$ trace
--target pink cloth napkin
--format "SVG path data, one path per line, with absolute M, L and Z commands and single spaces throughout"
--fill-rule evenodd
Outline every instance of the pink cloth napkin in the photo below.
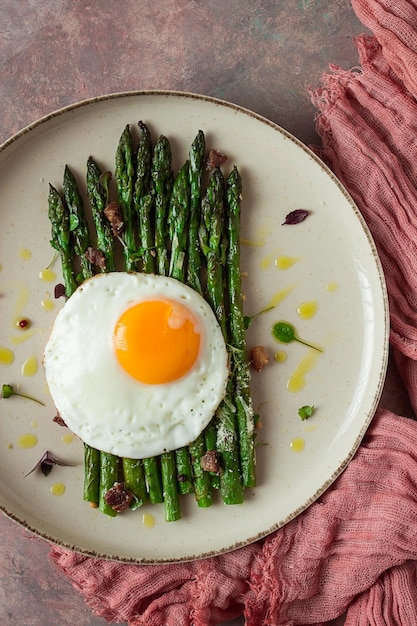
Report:
M 51 550 L 51 559 L 83 595 L 94 612 L 112 622 L 126 621 L 132 626 L 212 626 L 243 613 L 248 626 L 298 626 L 324 623 L 347 611 L 347 626 L 409 626 L 417 624 L 417 423 L 383 409 L 379 409 L 360 447 L 347 469 L 316 503 L 277 532 L 255 544 L 221 556 L 187 564 L 151 566 L 126 565 L 85 557 L 55 546 Z M 311 95 L 318 110 L 317 127 L 323 141 L 320 155 L 351 193 L 369 225 L 379 251 L 386 276 L 391 310 L 391 350 L 407 388 L 413 408 L 417 411 L 417 5 L 415 0 L 353 0 L 354 11 L 375 36 L 362 36 L 357 39 L 360 67 L 352 72 L 333 67 Z

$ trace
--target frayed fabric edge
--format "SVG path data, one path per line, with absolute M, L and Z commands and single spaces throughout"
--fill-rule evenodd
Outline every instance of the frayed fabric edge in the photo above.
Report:
M 313 106 L 317 109 L 317 113 L 315 117 L 316 131 L 322 139 L 326 135 L 326 143 L 331 143 L 331 128 L 327 118 L 339 99 L 345 96 L 348 91 L 351 84 L 364 74 L 366 68 L 372 65 L 372 60 L 380 47 L 378 42 L 375 37 L 368 35 L 361 35 L 353 39 L 358 51 L 359 63 L 358 65 L 346 70 L 335 64 L 330 64 L 328 72 L 323 73 L 318 87 L 308 87 L 308 93 Z M 313 146 L 312 150 L 321 157 L 320 149 Z
M 114 618 L 112 611 L 103 608 L 102 603 L 92 594 L 88 592 L 89 586 L 88 580 L 84 580 L 82 584 L 74 580 L 63 561 L 62 556 L 54 550 L 53 544 L 51 544 L 51 550 L 48 557 L 51 563 L 55 566 L 57 570 L 65 575 L 74 589 L 81 595 L 85 603 L 92 611 L 96 615 L 103 618 L 110 623 Z M 84 558 L 80 554 L 80 559 Z

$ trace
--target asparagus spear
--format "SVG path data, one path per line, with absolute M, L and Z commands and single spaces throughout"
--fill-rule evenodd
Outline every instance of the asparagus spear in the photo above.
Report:
M 212 491 L 212 484 L 210 474 L 202 468 L 202 459 L 207 450 L 205 436 L 203 431 L 189 446 L 189 450 L 193 475 L 193 480 L 195 496 L 197 503 L 200 508 L 206 508 L 211 506 L 213 500 Z
M 162 480 L 161 477 L 160 461 L 159 457 L 151 457 L 143 460 L 143 465 L 149 500 L 154 504 L 163 502 Z
M 177 472 L 177 468 L 175 456 L 173 453 L 163 453 L 161 456 L 161 471 L 163 488 L 165 519 L 167 522 L 179 520 L 181 516 L 180 502 L 178 495 Z
M 199 130 L 190 150 L 191 213 L 190 220 L 188 279 L 190 286 L 199 291 L 203 292 L 199 273 L 201 269 L 202 259 L 208 252 L 208 230 L 203 219 L 200 224 L 201 202 L 201 182 L 205 144 L 204 134 Z M 211 488 L 220 489 L 220 476 L 204 471 L 201 465 L 201 459 L 206 451 L 217 450 L 217 433 L 215 424 L 213 419 L 197 440 L 190 445 L 190 452 L 193 462 L 194 481 L 196 497 L 199 506 L 203 507 L 210 506 L 212 502 L 212 495 Z M 195 235 L 198 240 L 198 249 L 196 248 Z M 200 183 L 200 189 L 197 188 Z
M 190 199 L 190 188 L 188 176 L 190 162 L 186 161 L 179 171 L 173 184 L 167 220 L 169 239 L 171 243 L 171 254 L 169 270 L 169 275 L 174 278 L 183 282 L 186 275 L 185 266 L 185 257 L 187 252 L 188 240 L 188 230 Z
M 207 268 L 207 299 L 212 307 L 222 331 L 225 340 L 227 340 L 227 333 L 224 300 L 224 287 L 225 281 L 223 268 L 225 260 L 225 251 L 226 243 L 223 230 L 224 196 L 225 187 L 224 178 L 220 169 L 215 169 L 210 177 L 205 196 L 202 201 L 199 233 L 201 249 L 206 258 Z
M 117 193 L 123 217 L 124 230 L 123 241 L 123 253 L 125 264 L 126 271 L 134 270 L 135 264 L 136 245 L 135 236 L 134 214 L 133 199 L 135 174 L 133 141 L 130 126 L 126 125 L 120 137 L 116 152 L 116 164 L 115 173 Z
M 239 239 L 240 225 L 242 184 L 238 169 L 234 167 L 228 178 L 226 191 L 227 205 L 227 224 L 229 239 L 229 244 L 227 260 L 228 286 L 230 302 L 230 344 L 234 347 L 232 352 L 235 387 L 241 466 L 243 482 L 245 486 L 252 487 L 256 485 L 254 431 L 254 413 L 251 401 L 250 388 L 250 372 L 246 352 L 245 325 L 244 321 L 240 267 L 240 243 Z
M 134 191 L 134 205 L 138 220 L 139 248 L 141 254 L 142 266 L 142 270 L 146 273 L 152 273 L 155 269 L 154 255 L 153 218 L 153 198 L 151 192 L 151 171 L 152 153 L 151 134 L 147 126 L 139 120 L 138 124 L 141 130 L 141 136 L 136 158 L 136 177 Z
M 202 295 L 202 290 L 200 274 L 201 266 L 201 252 L 198 231 L 200 219 L 202 184 L 202 178 L 204 162 L 205 148 L 205 137 L 203 131 L 199 130 L 189 150 L 189 170 L 190 192 L 190 212 L 189 233 L 188 256 L 188 266 L 187 281 L 188 285 L 197 291 Z
M 130 505 L 131 510 L 135 510 L 141 506 L 147 499 L 146 485 L 142 461 L 138 459 L 122 458 L 122 462 L 124 482 L 125 488 L 132 493 L 134 497 Z
M 136 176 L 134 186 L 133 200 L 136 207 L 139 207 L 144 196 L 149 193 L 151 181 L 151 171 L 152 153 L 151 134 L 149 129 L 145 123 L 139 120 L 138 124 L 141 134 L 136 156 Z
M 115 271 L 114 246 L 114 239 L 110 223 L 104 214 L 104 210 L 109 202 L 109 185 L 111 178 L 111 173 L 108 171 L 103 173 L 91 155 L 87 161 L 87 175 L 86 179 L 87 187 L 87 192 L 97 235 L 97 248 L 104 254 L 106 261 L 106 271 Z
M 51 243 L 52 247 L 58 251 L 60 256 L 66 295 L 68 297 L 74 292 L 77 286 L 73 264 L 73 249 L 70 234 L 70 219 L 68 210 L 59 192 L 50 183 L 49 187 L 48 204 L 48 213 L 52 229 L 52 236 Z
M 157 260 L 157 274 L 167 275 L 169 265 L 167 247 L 167 218 L 172 186 L 172 175 L 171 164 L 172 158 L 169 140 L 162 134 L 155 143 L 151 169 L 155 207 L 155 249 Z M 181 516 L 177 478 L 177 470 L 175 462 L 175 452 L 171 451 L 161 454 L 161 469 L 166 519 L 177 518 Z M 175 480 L 171 480 L 168 472 L 169 467 L 174 473 Z
M 87 223 L 85 219 L 83 201 L 74 176 L 70 169 L 66 164 L 65 168 L 63 182 L 63 189 L 65 201 L 69 211 L 70 218 L 70 229 L 73 239 L 74 252 L 80 257 L 80 263 L 83 280 L 93 275 L 93 268 L 91 262 L 87 259 L 86 254 L 87 249 L 90 243 Z
M 167 225 L 166 221 L 172 183 L 171 163 L 172 159 L 170 143 L 166 137 L 161 135 L 155 144 L 151 164 L 152 195 L 146 193 L 142 196 L 141 188 L 146 175 L 142 171 L 141 182 L 137 181 L 136 190 L 136 202 L 141 211 L 140 239 L 142 251 L 154 249 L 157 259 L 155 264 L 151 254 L 147 257 L 143 256 L 144 271 L 155 271 L 155 265 L 158 273 L 166 275 L 168 270 L 168 255 L 166 245 Z M 147 474 L 148 489 L 151 501 L 164 501 L 166 520 L 177 519 L 181 516 L 177 480 L 177 470 L 175 466 L 175 456 L 174 452 L 163 453 L 159 458 L 144 459 L 144 467 Z M 150 225 L 149 216 L 153 201 L 155 205 L 154 241 L 150 246 L 150 232 L 145 227 Z M 171 480 L 168 474 L 168 468 L 173 468 L 175 480 Z M 142 132 L 145 132 L 145 142 L 149 141 L 146 131 L 142 125 Z M 157 498 L 151 497 L 151 484 Z M 159 493 L 159 487 L 162 479 L 162 492 Z M 153 482 L 157 483 L 153 487 Z
M 171 244 L 170 276 L 184 283 L 186 276 L 186 267 L 185 265 L 188 246 L 188 231 L 190 203 L 189 163 L 187 160 L 179 171 L 173 184 L 167 220 L 168 228 L 168 233 Z M 179 481 L 178 485 L 180 493 L 185 494 L 193 491 L 193 487 L 191 463 L 188 448 L 182 447 L 175 451 L 177 470 Z
M 217 430 L 214 418 L 213 418 L 204 431 L 205 451 L 217 451 Z M 211 486 L 215 489 L 220 489 L 220 475 L 217 473 L 208 472 L 210 473 L 204 472 L 209 477 Z M 201 457 L 200 459 L 200 465 L 201 463 Z M 202 455 L 203 457 L 204 451 Z
M 202 255 L 200 245 L 199 232 L 202 189 L 202 178 L 204 165 L 205 147 L 205 136 L 203 131 L 199 130 L 189 150 L 190 211 L 187 274 L 187 284 L 202 295 L 201 273 Z M 218 475 L 211 475 L 203 469 L 201 462 L 205 452 L 209 449 L 216 449 L 216 433 L 214 424 L 210 423 L 203 433 L 189 446 L 193 475 L 195 495 L 199 507 L 209 507 L 212 503 L 212 486 L 219 487 L 220 480 Z
M 155 257 L 153 233 L 153 218 L 154 200 L 152 195 L 148 192 L 144 197 L 140 205 L 139 212 L 139 243 L 141 251 L 142 267 L 142 271 L 145 273 L 155 273 Z
M 83 498 L 84 500 L 93 504 L 98 505 L 99 501 L 99 489 L 100 485 L 98 468 L 100 467 L 100 451 L 84 443 L 84 477 Z
M 224 300 L 225 273 L 224 269 L 226 244 L 224 234 L 224 199 L 225 187 L 223 175 L 219 169 L 215 169 L 210 178 L 207 190 L 202 202 L 202 218 L 200 232 L 203 252 L 207 260 L 207 298 L 216 316 L 227 345 L 229 341 Z M 235 408 L 233 402 L 233 388 L 232 377 L 229 375 L 226 396 L 216 411 L 217 425 L 217 450 L 220 454 L 222 470 L 220 477 L 220 489 L 223 500 L 226 504 L 237 504 L 243 502 L 243 487 L 241 479 L 239 457 L 235 423 Z
M 100 451 L 100 477 L 99 500 L 99 510 L 109 516 L 115 517 L 118 513 L 105 501 L 105 496 L 109 489 L 113 487 L 114 483 L 118 482 L 119 472 L 119 458 L 111 453 L 107 453 Z
M 141 138 L 137 153 L 137 165 L 133 201 L 139 224 L 139 254 L 141 258 L 143 272 L 150 273 L 155 272 L 155 264 L 154 251 L 156 235 L 152 215 L 154 199 L 151 187 L 151 173 L 152 155 L 151 136 L 148 127 L 142 122 L 138 122 L 141 132 Z M 151 457 L 142 460 L 145 481 L 147 486 L 149 500 L 154 504 L 164 502 L 161 468 L 161 457 Z M 169 168 L 171 160 L 170 147 L 165 137 L 160 143 L 159 148 L 163 154 L 169 154 Z M 162 195 L 165 191 L 164 186 L 160 185 L 157 192 Z M 160 221 L 157 228 L 165 229 L 165 222 Z M 166 198 L 160 198 L 159 202 L 165 206 L 167 202 Z M 168 508 L 167 518 L 171 516 L 171 504 Z M 165 247 L 165 238 L 161 236 L 160 240 Z M 174 496 L 172 502 L 176 501 Z
M 155 249 L 157 257 L 157 271 L 159 274 L 166 275 L 168 271 L 168 256 L 166 244 L 166 219 L 173 178 L 171 167 L 172 161 L 171 147 L 168 139 L 162 134 L 158 139 L 155 145 L 151 167 L 151 173 L 153 184 L 153 189 L 155 204 Z
M 175 450 L 174 453 L 176 465 L 176 475 L 178 482 L 177 488 L 180 494 L 186 494 L 194 491 L 192 474 L 191 461 L 188 448 L 184 446 Z
M 143 272 L 150 273 L 155 272 L 154 243 L 155 245 L 154 225 L 152 215 L 154 200 L 150 187 L 151 183 L 151 170 L 152 154 L 151 137 L 148 127 L 142 122 L 138 122 L 141 130 L 141 138 L 137 154 L 137 168 L 134 192 L 134 203 L 139 225 L 139 249 L 141 256 Z M 164 502 L 164 497 L 162 487 L 160 457 L 143 458 L 143 466 L 149 499 L 154 504 Z

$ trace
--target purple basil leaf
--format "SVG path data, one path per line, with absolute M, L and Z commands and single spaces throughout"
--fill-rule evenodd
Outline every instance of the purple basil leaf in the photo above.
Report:
M 42 457 L 36 464 L 24 477 L 25 478 L 40 468 L 42 472 L 46 477 L 50 473 L 53 465 L 68 466 L 72 466 L 72 464 L 62 461 L 56 458 L 52 453 L 47 450 Z
M 310 211 L 305 209 L 296 209 L 287 214 L 285 220 L 282 225 L 291 225 L 298 224 L 302 222 L 310 215 Z
M 40 468 L 42 472 L 45 477 L 48 476 L 52 469 L 52 465 L 50 462 L 44 461 L 40 463 Z

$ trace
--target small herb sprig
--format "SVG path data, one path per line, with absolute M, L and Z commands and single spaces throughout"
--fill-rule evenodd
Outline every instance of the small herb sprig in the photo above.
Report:
M 269 306 L 265 308 L 250 316 L 245 314 L 244 319 L 244 325 L 246 331 L 250 326 L 255 318 L 275 308 L 275 306 Z
M 323 352 L 323 349 L 319 347 L 309 343 L 301 339 L 297 334 L 296 330 L 294 326 L 288 322 L 281 321 L 276 323 L 275 323 L 272 329 L 273 336 L 280 342 L 286 344 L 295 341 L 320 352 Z
M 302 421 L 304 421 L 310 418 L 313 414 L 315 409 L 314 405 L 304 405 L 298 409 L 298 414 L 300 417 Z
M 16 396 L 24 398 L 35 402 L 43 406 L 45 406 L 44 402 L 31 396 L 18 392 L 14 389 L 12 385 L 8 384 L 3 384 L 1 394 L 1 398 L 3 399 L 7 399 L 11 397 L 12 396 Z

